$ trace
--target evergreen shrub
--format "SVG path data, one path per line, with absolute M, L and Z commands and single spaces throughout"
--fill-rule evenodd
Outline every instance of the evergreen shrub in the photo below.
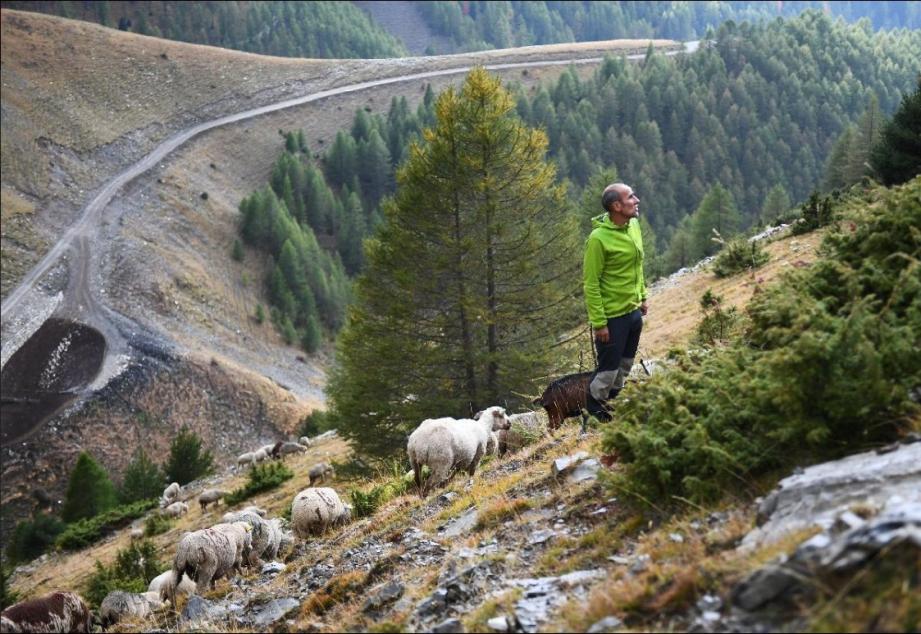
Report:
M 166 516 L 161 513 L 154 513 L 145 520 L 144 527 L 144 533 L 145 537 L 152 537 L 164 533 L 170 529 L 174 523 L 174 519 Z
M 117 505 L 117 497 L 115 489 L 105 469 L 86 452 L 81 452 L 71 474 L 62 511 L 62 518 L 67 522 L 72 522 L 80 519 L 93 517 L 108 510 Z
M 213 468 L 213 457 L 210 451 L 202 449 L 202 439 L 192 430 L 187 427 L 183 426 L 171 443 L 170 456 L 163 469 L 169 482 L 175 482 L 184 485 L 211 472 Z
M 115 530 L 123 527 L 159 504 L 157 499 L 149 499 L 123 505 L 91 518 L 86 518 L 70 524 L 66 528 L 55 540 L 55 546 L 64 550 L 76 550 L 88 546 Z
M 6 549 L 6 554 L 12 564 L 31 560 L 41 555 L 54 544 L 57 537 L 65 528 L 65 524 L 57 518 L 50 515 L 39 513 L 30 520 L 19 522 L 15 528 Z
M 749 324 L 744 334 L 724 349 L 676 352 L 670 369 L 624 389 L 618 406 L 619 422 L 603 435 L 603 448 L 618 455 L 626 470 L 610 479 L 615 488 L 645 499 L 711 501 L 730 491 L 753 491 L 753 479 L 777 469 L 829 459 L 892 441 L 908 429 L 917 428 L 921 407 L 909 397 L 921 380 L 921 235 L 921 176 L 893 191 L 879 188 L 841 205 L 841 218 L 828 232 L 820 251 L 822 257 L 810 268 L 793 271 L 752 299 L 747 309 Z
M 272 489 L 280 485 L 294 476 L 293 472 L 282 462 L 273 462 L 260 465 L 253 465 L 250 469 L 247 482 L 243 487 L 234 490 L 224 497 L 224 501 L 227 506 L 232 506 L 249 498 L 258 493 Z
M 164 478 L 159 466 L 150 460 L 143 448 L 139 448 L 135 453 L 131 462 L 126 469 L 119 493 L 120 502 L 124 504 L 159 497 L 165 485 Z
M 770 258 L 769 254 L 762 248 L 758 241 L 752 241 L 742 238 L 736 238 L 726 243 L 713 262 L 713 271 L 717 278 L 724 278 L 740 272 L 756 269 L 766 263 Z
M 118 590 L 138 593 L 145 592 L 151 580 L 163 571 L 164 567 L 159 560 L 156 547 L 152 542 L 146 540 L 131 544 L 126 548 L 118 551 L 114 563 L 110 566 L 105 566 L 96 560 L 95 569 L 88 582 L 83 596 L 93 609 L 97 609 L 103 600 L 111 591 Z
M 14 592 L 9 588 L 8 581 L 10 574 L 5 567 L 0 567 L 0 610 L 4 610 L 9 606 L 15 604 L 19 599 L 18 593 Z
M 394 498 L 404 494 L 410 486 L 411 480 L 405 480 L 400 461 L 392 461 L 389 467 L 390 474 L 380 483 L 366 490 L 354 489 L 350 491 L 350 495 L 352 506 L 352 515 L 354 519 L 366 517 L 371 515 L 384 504 Z

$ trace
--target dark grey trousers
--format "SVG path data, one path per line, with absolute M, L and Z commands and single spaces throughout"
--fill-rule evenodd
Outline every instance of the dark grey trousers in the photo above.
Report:
M 602 420 L 610 420 L 610 415 L 604 408 L 604 403 L 618 394 L 633 365 L 638 347 L 643 322 L 640 308 L 625 315 L 606 320 L 610 338 L 606 344 L 595 341 L 598 358 L 598 365 L 589 384 L 586 401 L 588 413 Z

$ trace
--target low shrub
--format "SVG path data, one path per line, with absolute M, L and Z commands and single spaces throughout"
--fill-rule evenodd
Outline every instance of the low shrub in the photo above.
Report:
M 156 506 L 159 500 L 149 499 L 117 507 L 94 517 L 80 520 L 68 525 L 55 541 L 55 546 L 64 550 L 76 550 L 92 544 L 111 532 L 123 527 Z
M 145 592 L 151 580 L 166 568 L 158 559 L 156 547 L 152 542 L 145 540 L 130 545 L 126 548 L 118 551 L 114 563 L 110 566 L 105 566 L 96 560 L 95 570 L 88 581 L 83 596 L 95 610 L 110 591 L 119 590 L 127 592 Z
M 15 604 L 19 599 L 18 593 L 11 590 L 8 585 L 9 573 L 5 567 L 0 566 L 0 610 L 3 610 L 9 606 Z
M 792 234 L 798 235 L 810 232 L 831 222 L 836 204 L 840 199 L 840 195 L 836 193 L 823 196 L 814 191 L 807 201 L 799 207 L 800 219 L 792 224 Z
M 154 513 L 145 520 L 144 527 L 144 537 L 152 537 L 167 532 L 173 525 L 175 520 L 160 513 Z
M 770 259 L 770 255 L 763 249 L 758 241 L 752 241 L 742 238 L 736 238 L 725 244 L 713 261 L 713 271 L 717 278 L 724 278 L 737 273 L 755 269 L 763 265 Z
M 910 398 L 921 382 L 921 244 L 921 177 L 898 189 L 869 191 L 864 199 L 851 199 L 829 214 L 842 214 L 823 241 L 820 258 L 811 268 L 792 271 L 752 299 L 747 309 L 748 323 L 744 333 L 722 348 L 674 353 L 670 367 L 641 384 L 628 384 L 618 401 L 619 424 L 606 430 L 602 447 L 620 458 L 625 470 L 611 481 L 616 489 L 655 502 L 686 498 L 699 503 L 716 499 L 728 492 L 755 491 L 754 479 L 779 468 L 829 459 L 890 442 L 910 428 L 917 428 L 921 407 Z
M 382 477 L 383 481 L 367 490 L 354 489 L 350 491 L 353 518 L 360 518 L 370 516 L 381 506 L 392 499 L 404 494 L 413 481 L 405 477 L 402 464 L 398 461 L 392 461 L 388 468 L 389 474 Z
M 277 487 L 294 476 L 293 472 L 282 462 L 272 462 L 267 464 L 253 465 L 250 469 L 247 482 L 243 487 L 234 490 L 224 497 L 224 501 L 227 506 L 235 505 L 257 494 Z
M 723 308 L 723 296 L 715 295 L 709 288 L 701 298 L 700 306 L 704 314 L 703 318 L 698 325 L 695 336 L 695 342 L 707 346 L 713 346 L 728 341 L 739 334 L 741 323 L 741 318 L 736 308 L 731 306 L 727 309 Z

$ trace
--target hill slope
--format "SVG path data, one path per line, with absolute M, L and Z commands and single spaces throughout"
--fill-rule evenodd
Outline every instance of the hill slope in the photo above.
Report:
M 407 95 L 413 106 L 421 99 L 428 80 L 420 79 L 349 93 L 211 130 L 193 139 L 123 188 L 108 205 L 93 237 L 90 277 L 97 300 L 116 313 L 129 348 L 116 364 L 123 371 L 114 382 L 85 396 L 22 443 L 3 446 L 3 505 L 8 518 L 21 518 L 31 510 L 30 492 L 37 487 L 60 500 L 68 472 L 81 448 L 92 452 L 117 479 L 138 443 L 161 453 L 182 424 L 194 428 L 217 454 L 225 459 L 245 450 L 252 437 L 268 442 L 293 432 L 303 414 L 323 404 L 324 369 L 329 352 L 307 357 L 284 345 L 270 323 L 259 325 L 251 318 L 258 303 L 265 303 L 261 283 L 268 264 L 251 252 L 239 263 L 228 257 L 236 235 L 239 200 L 264 183 L 283 143 L 277 131 L 304 128 L 310 148 L 321 149 L 360 107 L 382 111 L 396 95 Z M 642 52 L 648 42 L 606 42 L 442 57 L 389 60 L 318 60 L 275 58 L 162 40 L 54 17 L 3 9 L 0 13 L 4 86 L 2 129 L 2 286 L 4 297 L 80 215 L 85 206 L 112 177 L 131 166 L 166 139 L 199 123 L 282 100 L 363 81 L 441 69 L 462 69 L 476 62 L 523 62 L 599 56 L 605 52 Z M 40 281 L 38 294 L 50 300 L 67 286 L 67 268 L 58 266 Z M 523 76 L 519 67 L 504 72 L 531 82 L 560 73 L 565 65 L 554 65 Z M 430 79 L 437 90 L 463 76 L 459 73 Z M 3 319 L 4 360 L 11 336 Z M 5 535 L 14 522 L 3 522 Z

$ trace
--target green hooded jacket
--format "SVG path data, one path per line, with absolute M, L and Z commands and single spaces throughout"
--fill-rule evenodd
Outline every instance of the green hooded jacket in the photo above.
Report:
M 608 318 L 618 317 L 629 313 L 638 308 L 647 296 L 643 272 L 644 251 L 639 220 L 633 217 L 625 226 L 616 226 L 605 213 L 592 219 L 593 230 L 586 241 L 583 270 L 584 276 L 584 292 L 589 319 L 593 327 L 598 328 L 605 326 Z

